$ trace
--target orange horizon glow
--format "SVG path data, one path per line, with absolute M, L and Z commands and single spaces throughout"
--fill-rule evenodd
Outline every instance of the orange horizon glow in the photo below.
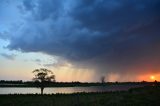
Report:
M 151 75 L 150 78 L 151 80 L 155 80 L 155 76 Z
M 156 81 L 154 80 L 160 81 L 160 73 L 155 73 L 157 74 L 153 73 L 155 74 L 151 73 L 146 73 L 148 74 L 140 75 L 138 78 L 138 80 L 141 81 L 152 81 L 150 82 Z

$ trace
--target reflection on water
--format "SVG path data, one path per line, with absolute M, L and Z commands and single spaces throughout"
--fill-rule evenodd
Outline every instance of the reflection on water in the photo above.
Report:
M 140 87 L 143 85 L 110 85 L 108 86 L 100 86 L 84 87 L 55 87 L 45 88 L 44 91 L 45 94 L 65 93 L 69 93 L 84 92 L 98 92 L 113 91 L 117 91 L 128 90 L 130 88 Z M 13 88 L 9 87 L 3 87 L 5 88 L 0 88 L 0 94 L 36 94 L 36 93 L 40 94 L 40 89 L 38 88 L 25 88 L 11 87 Z

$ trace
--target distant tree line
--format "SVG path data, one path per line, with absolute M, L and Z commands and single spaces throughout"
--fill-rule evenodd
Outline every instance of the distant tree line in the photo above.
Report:
M 21 80 L 0 80 L 0 84 L 4 84 L 2 83 L 7 84 L 21 84 L 25 83 Z
M 83 86 L 99 86 L 104 85 L 102 86 L 114 85 L 121 84 L 119 85 L 123 85 L 127 84 L 125 85 L 132 84 L 130 85 L 136 84 L 134 85 L 141 84 L 148 85 L 152 85 L 156 82 L 145 82 L 147 81 L 139 82 L 106 82 L 102 84 L 101 82 L 80 82 L 76 81 L 78 82 L 46 82 L 45 85 L 47 87 L 68 87 Z M 36 85 L 35 83 L 37 82 L 31 81 L 24 81 L 26 82 L 20 81 L 9 81 L 1 80 L 0 83 L 0 87 L 37 87 L 38 81 Z M 157 82 L 155 83 L 160 85 L 160 82 Z

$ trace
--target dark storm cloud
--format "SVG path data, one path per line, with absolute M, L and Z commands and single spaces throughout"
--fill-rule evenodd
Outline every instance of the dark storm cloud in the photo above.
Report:
M 9 36 L 7 32 L 0 32 L 0 39 L 6 40 L 10 38 L 10 34 Z
M 27 11 L 33 12 L 32 13 L 32 14 L 36 21 L 37 20 L 42 21 L 49 18 L 53 18 L 51 19 L 57 18 L 61 11 L 60 10 L 62 7 L 63 9 L 62 4 L 62 0 L 61 1 L 59 0 L 44 0 L 46 1 L 42 0 L 38 0 L 38 1 L 36 0 L 36 2 L 33 0 L 24 0 L 23 5 L 24 5 L 24 9 Z
M 0 55 L 7 59 L 12 60 L 14 60 L 16 56 L 15 54 L 11 54 L 1 53 Z
M 25 23 L 21 27 L 18 32 L 11 34 L 15 36 L 10 37 L 10 43 L 7 48 L 14 49 L 19 49 L 25 52 L 43 52 L 51 55 L 55 55 L 60 56 L 75 64 L 77 64 L 81 66 L 92 67 L 97 70 L 108 71 L 116 71 L 125 72 L 135 69 L 136 72 L 149 68 L 153 67 L 157 69 L 160 62 L 160 29 L 160 0 L 131 0 L 133 1 L 125 0 L 77 0 L 76 2 L 73 0 L 64 1 L 56 0 L 40 0 L 36 1 L 32 0 L 25 0 L 23 3 L 23 7 L 24 11 L 28 14 L 25 19 Z

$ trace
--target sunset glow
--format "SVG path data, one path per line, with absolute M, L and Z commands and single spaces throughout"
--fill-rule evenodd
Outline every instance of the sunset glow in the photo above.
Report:
M 155 76 L 151 75 L 153 76 L 150 76 L 151 81 L 152 80 L 155 80 Z

